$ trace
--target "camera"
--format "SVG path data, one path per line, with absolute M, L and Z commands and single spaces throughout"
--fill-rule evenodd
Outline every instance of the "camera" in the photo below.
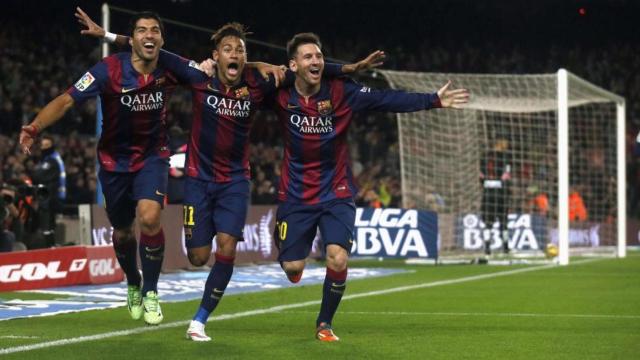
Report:
M 0 189 L 2 191 L 1 198 L 3 207 L 13 203 L 15 205 L 17 200 L 23 200 L 27 197 L 33 196 L 37 200 L 41 202 L 48 200 L 50 195 L 50 191 L 45 185 L 41 184 L 31 185 L 22 183 L 16 186 L 12 184 L 1 184 Z
M 19 198 L 24 198 L 30 196 L 35 196 L 38 201 L 43 201 L 48 200 L 50 195 L 49 190 L 46 186 L 42 184 L 30 185 L 25 184 L 17 187 L 17 193 Z

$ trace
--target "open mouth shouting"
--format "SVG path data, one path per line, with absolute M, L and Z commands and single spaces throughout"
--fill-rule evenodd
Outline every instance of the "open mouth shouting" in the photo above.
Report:
M 236 62 L 232 62 L 228 64 L 227 69 L 227 74 L 231 77 L 236 77 L 239 73 L 239 64 Z
M 153 42 L 149 41 L 145 41 L 144 43 L 143 41 L 143 46 L 144 52 L 148 54 L 152 54 L 156 48 L 156 44 Z
M 310 78 L 314 80 L 319 80 L 321 76 L 321 70 L 319 66 L 312 66 L 309 68 Z

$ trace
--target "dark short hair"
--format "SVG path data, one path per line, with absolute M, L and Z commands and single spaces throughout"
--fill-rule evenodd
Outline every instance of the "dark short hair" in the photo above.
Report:
M 246 43 L 246 36 L 252 34 L 251 32 L 248 32 L 248 28 L 244 25 L 240 23 L 236 22 L 231 22 L 224 25 L 214 32 L 210 39 L 213 43 L 216 49 L 220 43 L 225 37 L 230 36 L 237 37 L 242 40 Z
M 309 32 L 305 33 L 299 33 L 293 36 L 293 38 L 287 42 L 287 55 L 291 60 L 295 55 L 299 46 L 306 44 L 313 44 L 317 45 L 322 50 L 322 46 L 319 37 L 314 33 Z
M 153 19 L 157 21 L 159 25 L 162 36 L 164 37 L 165 32 L 163 23 L 159 15 L 152 11 L 143 11 L 133 15 L 130 20 L 129 25 L 129 35 L 133 35 L 136 28 L 137 22 L 141 19 Z
M 52 142 L 53 143 L 55 143 L 53 136 L 48 134 L 45 134 L 41 135 L 40 139 L 43 140 L 48 140 Z
M 53 137 L 49 134 L 42 134 L 40 137 L 40 143 L 41 145 L 43 141 L 48 140 L 51 142 L 51 149 L 55 149 L 56 145 L 56 143 Z

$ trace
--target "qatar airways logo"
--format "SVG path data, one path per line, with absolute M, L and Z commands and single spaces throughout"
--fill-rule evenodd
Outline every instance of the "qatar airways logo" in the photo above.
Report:
M 290 123 L 296 127 L 301 133 L 310 134 L 316 134 L 329 133 L 333 132 L 333 118 L 330 116 L 301 116 L 296 114 L 290 115 Z
M 206 100 L 207 104 L 215 110 L 216 114 L 220 115 L 236 117 L 241 117 L 245 118 L 249 117 L 251 109 L 251 101 L 247 100 L 239 100 L 224 98 L 220 98 L 213 95 L 209 95 Z
M 151 111 L 158 110 L 162 109 L 164 105 L 163 98 L 163 93 L 159 91 L 155 93 L 145 93 L 130 95 L 121 95 L 120 100 L 122 105 L 128 107 L 130 111 L 135 112 Z

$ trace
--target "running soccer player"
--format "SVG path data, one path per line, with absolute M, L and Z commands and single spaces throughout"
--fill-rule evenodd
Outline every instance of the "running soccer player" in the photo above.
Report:
M 29 153 L 34 140 L 39 133 L 59 120 L 73 105 L 99 95 L 104 116 L 101 137 L 98 144 L 99 176 L 103 189 L 108 217 L 113 227 L 112 241 L 119 264 L 126 275 L 128 287 L 127 303 L 130 316 L 136 320 L 142 317 L 147 324 L 156 325 L 163 321 L 163 317 L 157 293 L 157 285 L 163 259 L 165 239 L 160 221 L 161 211 L 167 184 L 169 151 L 166 124 L 166 108 L 171 94 L 178 82 L 175 75 L 158 65 L 159 52 L 164 43 L 164 26 L 158 15 L 152 12 L 142 12 L 132 16 L 130 38 L 131 52 L 121 52 L 105 58 L 90 69 L 71 87 L 44 107 L 32 122 L 22 128 L 19 141 L 25 153 Z M 140 240 L 137 248 L 133 224 L 136 218 L 140 229 Z M 142 278 L 137 266 L 137 249 L 139 247 L 142 269 Z
M 186 175 L 183 205 L 183 221 L 188 257 L 192 265 L 201 266 L 208 262 L 212 248 L 212 238 L 216 238 L 215 262 L 206 281 L 201 303 L 186 332 L 186 338 L 195 341 L 211 341 L 205 332 L 205 325 L 210 315 L 220 302 L 233 273 L 237 242 L 243 240 L 243 232 L 250 200 L 249 133 L 255 113 L 261 105 L 266 93 L 275 91 L 275 81 L 266 82 L 256 69 L 250 68 L 245 69 L 247 62 L 245 45 L 247 32 L 244 26 L 238 23 L 229 23 L 217 30 L 212 37 L 214 48 L 212 56 L 216 64 L 216 78 L 210 78 L 189 66 L 189 61 L 169 53 L 161 53 L 161 62 L 173 70 L 190 85 L 193 92 L 193 118 L 185 168 Z
M 189 84 L 193 92 L 193 121 L 187 153 L 185 191 L 183 220 L 188 257 L 192 265 L 201 266 L 208 262 L 212 248 L 211 240 L 216 235 L 215 263 L 208 276 L 200 306 L 189 326 L 185 337 L 195 341 L 211 341 L 204 328 L 208 318 L 220 301 L 233 273 L 237 242 L 241 240 L 250 199 L 249 142 L 249 133 L 255 112 L 261 105 L 266 95 L 275 92 L 277 85 L 275 80 L 265 81 L 255 68 L 246 68 L 246 28 L 240 23 L 230 23 L 223 26 L 213 34 L 214 49 L 212 55 L 216 65 L 216 78 L 210 78 L 192 67 L 195 63 L 165 51 L 160 52 L 159 63 L 174 72 L 179 80 Z M 345 65 L 328 64 L 330 74 L 336 75 L 376 67 L 384 53 L 377 51 L 358 63 Z M 80 11 L 76 15 L 82 23 L 90 29 L 89 35 L 105 36 L 105 32 Z M 117 42 L 122 43 L 122 36 L 116 36 Z M 294 81 L 294 75 L 290 74 L 289 82 Z M 267 68 L 272 66 L 264 63 Z
M 278 197 L 279 203 L 276 218 L 275 240 L 279 250 L 279 260 L 290 281 L 294 283 L 300 281 L 305 264 L 305 260 L 309 254 L 316 231 L 320 229 L 325 248 L 327 265 L 320 311 L 316 321 L 316 338 L 322 341 L 339 341 L 338 337 L 332 332 L 332 321 L 346 287 L 348 255 L 352 246 L 355 217 L 355 207 L 353 197 L 356 192 L 349 163 L 349 152 L 347 142 L 347 131 L 354 113 L 367 110 L 393 112 L 410 112 L 443 107 L 457 108 L 468 101 L 469 93 L 466 89 L 449 90 L 449 82 L 434 94 L 410 93 L 392 90 L 373 90 L 346 78 L 323 79 L 322 75 L 325 65 L 319 38 L 313 33 L 302 33 L 294 36 L 287 44 L 290 68 L 296 75 L 294 87 L 278 90 L 272 104 L 278 114 L 284 137 L 284 153 Z

